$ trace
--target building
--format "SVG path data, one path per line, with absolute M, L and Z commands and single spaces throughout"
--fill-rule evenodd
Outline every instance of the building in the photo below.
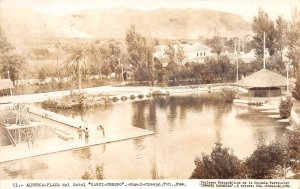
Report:
M 262 69 L 262 70 L 256 72 L 236 82 L 235 85 L 248 89 L 248 94 L 246 94 L 246 96 L 251 97 L 277 97 L 282 95 L 282 90 L 281 92 L 282 87 L 286 87 L 287 85 L 287 78 L 283 76 L 272 71 L 266 69 Z
M 211 50 L 212 52 L 212 49 L 198 42 L 195 43 L 191 45 L 186 45 L 183 47 L 185 58 L 183 61 L 184 63 L 188 62 L 192 62 L 203 63 L 206 57 L 210 57 L 212 55 Z
M 177 52 L 179 48 L 183 48 L 182 49 L 184 53 L 183 65 L 188 62 L 192 62 L 203 63 L 206 57 L 210 57 L 212 55 L 211 50 L 212 52 L 212 49 L 198 42 L 197 42 L 193 44 L 183 44 L 173 45 L 174 50 L 175 48 L 175 53 Z M 153 57 L 160 59 L 168 58 L 167 57 L 166 51 L 167 47 L 166 45 L 159 45 L 155 47 L 155 52 L 153 53 Z
M 0 96 L 3 96 L 12 95 L 12 89 L 14 88 L 13 83 L 10 79 L 0 79 Z

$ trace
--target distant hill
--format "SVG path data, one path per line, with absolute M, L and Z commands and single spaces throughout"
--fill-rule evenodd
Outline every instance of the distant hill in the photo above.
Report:
M 239 15 L 235 14 L 209 10 L 195 9 L 161 9 L 150 11 L 144 11 L 125 8 L 105 9 L 83 10 L 70 15 L 60 16 L 43 15 L 35 12 L 29 9 L 0 9 L 0 24 L 3 30 L 10 39 L 16 44 L 21 43 L 25 39 L 33 39 L 37 38 L 42 39 L 47 37 L 78 38 L 124 38 L 130 25 L 135 24 L 138 31 L 147 36 L 159 38 L 175 38 L 194 39 L 200 36 L 212 36 L 214 33 L 214 28 L 218 28 L 220 35 L 230 37 L 243 35 L 251 33 L 251 27 L 249 22 Z

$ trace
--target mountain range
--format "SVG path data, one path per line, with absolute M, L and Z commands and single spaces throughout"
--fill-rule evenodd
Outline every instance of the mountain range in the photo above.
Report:
M 200 37 L 212 37 L 217 30 L 219 35 L 228 37 L 239 36 L 251 33 L 251 26 L 249 22 L 241 16 L 236 14 L 210 10 L 200 9 L 160 9 L 149 11 L 145 11 L 126 8 L 102 9 L 83 10 L 67 15 L 62 16 L 41 14 L 30 9 L 0 9 L 0 26 L 8 38 L 16 44 L 21 43 L 25 40 L 31 39 L 60 38 L 115 38 L 124 39 L 129 26 L 134 24 L 139 32 L 148 37 L 153 37 L 163 39 L 169 38 L 172 39 L 196 39 Z

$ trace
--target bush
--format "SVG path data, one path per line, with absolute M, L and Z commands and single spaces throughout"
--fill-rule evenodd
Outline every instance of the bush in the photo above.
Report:
M 190 178 L 193 179 L 232 179 L 245 178 L 244 170 L 243 165 L 241 162 L 234 154 L 230 153 L 228 148 L 222 148 L 222 144 L 218 143 L 216 143 L 216 144 L 212 151 L 210 155 L 206 155 L 204 154 L 200 157 L 196 157 L 194 162 L 195 162 L 196 167 L 193 172 Z
M 287 142 L 288 149 L 287 149 L 289 160 L 289 164 L 295 172 L 299 172 L 300 170 L 300 133 L 298 132 L 293 132 L 289 131 L 286 136 L 288 143 Z
M 246 166 L 248 167 L 249 173 L 249 177 L 255 179 L 265 179 L 272 178 L 272 175 L 275 171 L 278 166 L 280 166 L 284 167 L 285 165 L 287 156 L 286 155 L 285 149 L 282 145 L 273 143 L 274 144 L 266 145 L 262 145 L 257 148 L 250 157 L 246 159 Z
M 143 94 L 139 94 L 138 97 L 140 99 L 141 99 L 145 96 Z
M 130 99 L 133 100 L 136 98 L 135 95 L 130 95 Z
M 237 92 L 233 89 L 228 88 L 224 87 L 221 92 L 224 98 L 225 102 L 233 102 L 234 98 L 235 99 Z
M 279 111 L 281 118 L 285 119 L 289 117 L 290 117 L 291 111 L 293 104 L 291 100 L 291 98 L 288 98 L 284 100 L 282 98 L 279 106 Z
M 295 83 L 295 86 L 292 92 L 292 96 L 297 100 L 300 100 L 300 77 L 298 77 Z

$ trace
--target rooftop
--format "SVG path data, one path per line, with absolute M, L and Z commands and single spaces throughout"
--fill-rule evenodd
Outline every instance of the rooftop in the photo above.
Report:
M 262 69 L 262 70 L 256 72 L 236 82 L 235 85 L 248 88 L 257 87 L 265 88 L 272 87 L 279 87 L 286 86 L 287 84 L 287 78 L 279 74 L 272 71 L 266 69 Z

